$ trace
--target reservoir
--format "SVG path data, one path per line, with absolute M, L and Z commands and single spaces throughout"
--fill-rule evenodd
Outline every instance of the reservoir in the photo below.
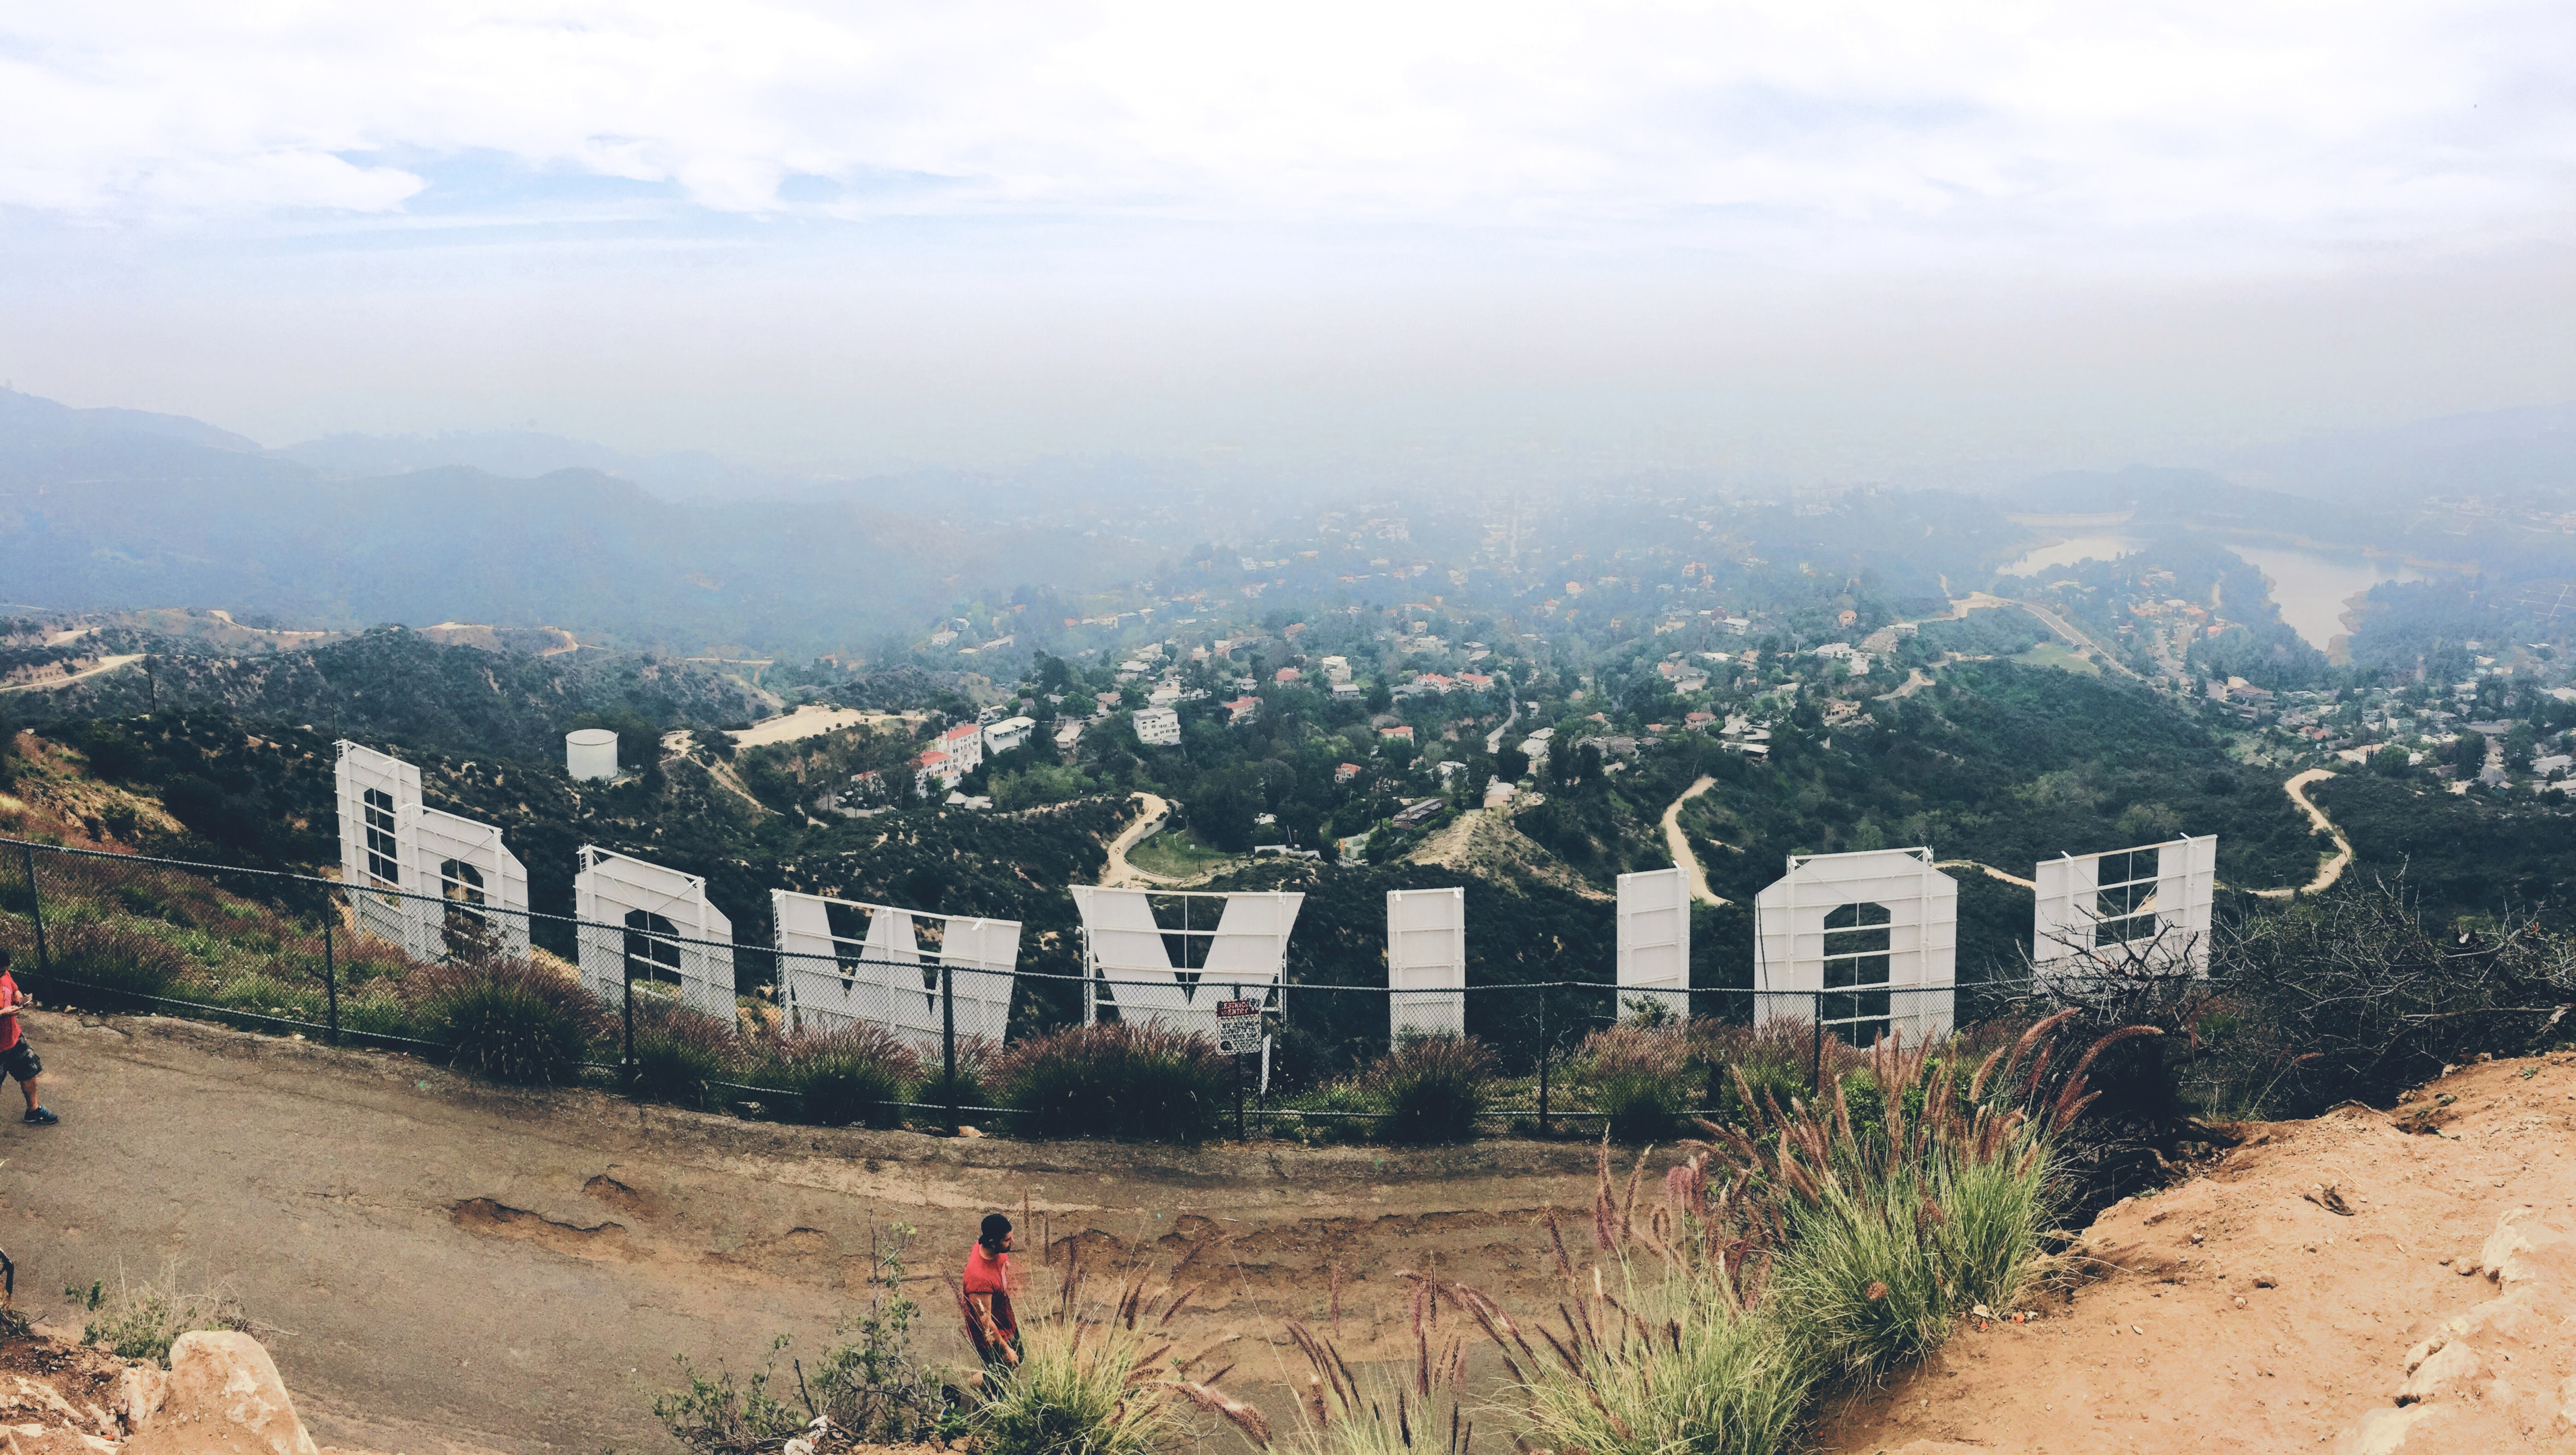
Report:
M 2084 560 L 2111 561 L 2141 548 L 2145 543 L 2141 538 L 2114 534 L 2091 534 L 2074 537 L 2030 551 L 2002 568 L 2003 575 L 2025 576 L 2052 569 L 2068 567 Z
M 2357 555 L 2331 555 L 2299 548 L 2238 546 L 2229 549 L 2265 575 L 2284 622 L 2315 648 L 2326 650 L 2334 638 L 2348 634 L 2341 618 L 2351 600 L 2384 581 L 2417 581 L 2433 579 L 2430 573 L 2395 560 Z

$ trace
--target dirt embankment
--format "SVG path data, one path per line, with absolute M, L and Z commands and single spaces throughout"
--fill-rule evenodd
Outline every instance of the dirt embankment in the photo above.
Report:
M 2070 1295 L 2036 1298 L 2040 1321 L 1967 1328 L 1930 1363 L 1847 1407 L 1819 1433 L 1826 1451 L 1929 1455 L 1987 1452 L 2270 1452 L 2319 1449 L 2339 1455 L 2443 1455 L 2509 1451 L 2576 1452 L 2576 1056 L 2476 1064 L 2427 1086 L 2393 1116 L 2350 1105 L 2315 1121 L 2261 1126 L 2204 1175 L 2104 1212 L 2078 1245 L 2085 1282 Z

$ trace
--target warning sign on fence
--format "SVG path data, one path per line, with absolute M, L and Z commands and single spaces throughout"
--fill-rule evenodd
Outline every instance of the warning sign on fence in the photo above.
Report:
M 1216 1007 L 1219 1049 L 1222 1054 L 1246 1055 L 1259 1051 L 1263 1031 L 1260 1002 L 1252 999 L 1219 1000 Z

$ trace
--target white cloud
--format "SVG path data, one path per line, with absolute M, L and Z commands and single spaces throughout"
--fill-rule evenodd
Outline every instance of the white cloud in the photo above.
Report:
M 426 205 L 443 161 L 495 156 L 542 176 L 608 176 L 662 182 L 714 212 L 1149 218 L 1322 228 L 1396 226 L 1514 230 L 1576 247 L 1728 247 L 1820 265 L 1945 247 L 2041 258 L 2056 250 L 2244 257 L 2544 236 L 2565 228 L 2576 102 L 2552 72 L 2576 51 L 2576 11 L 2562 5 L 2424 3 L 2279 5 L 1834 4 L 1314 3 L 1263 9 L 1199 4 L 592 4 L 25 6 L 0 31 L 0 203 L 72 217 L 180 219 L 304 209 L 375 214 Z M 833 179 L 829 186 L 780 195 L 789 177 Z

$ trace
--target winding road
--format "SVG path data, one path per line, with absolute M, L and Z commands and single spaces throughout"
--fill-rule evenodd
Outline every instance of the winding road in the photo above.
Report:
M 2316 894 L 2334 885 L 2354 858 L 2354 851 L 2347 837 L 2305 793 L 2310 785 L 2337 776 L 2327 769 L 2310 769 L 2290 777 L 2284 784 L 2285 792 L 2309 817 L 2314 827 L 2328 833 L 2337 848 L 2334 856 L 2325 862 L 2311 882 L 2302 888 L 2282 888 L 2253 891 L 2259 897 L 2285 899 L 2299 893 Z
M 1130 863 L 1126 855 L 1132 847 L 1161 828 L 1168 819 L 1171 808 L 1168 801 L 1155 794 L 1139 791 L 1131 796 L 1141 801 L 1143 811 L 1135 821 L 1122 830 L 1109 844 L 1100 888 L 1121 888 L 1170 885 L 1181 881 L 1152 873 Z
M 0 692 L 20 692 L 55 689 L 83 680 L 114 671 L 143 659 L 143 654 L 124 654 L 103 657 L 92 667 L 60 677 L 0 686 Z

